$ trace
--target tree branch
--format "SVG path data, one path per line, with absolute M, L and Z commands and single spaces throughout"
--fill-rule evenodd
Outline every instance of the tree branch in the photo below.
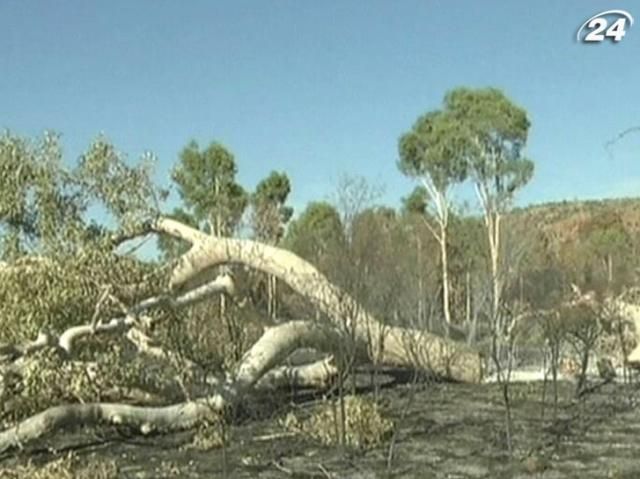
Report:
M 477 351 L 471 347 L 423 331 L 387 326 L 379 322 L 346 293 L 334 285 L 312 265 L 289 251 L 244 239 L 205 237 L 181 257 L 173 271 L 170 283 L 171 287 L 178 290 L 192 278 L 208 268 L 224 264 L 239 263 L 277 277 L 286 283 L 295 291 L 307 299 L 330 318 L 334 325 L 353 334 L 356 344 L 365 351 L 370 360 L 398 366 L 411 366 L 430 370 L 435 374 L 462 381 L 476 382 L 481 380 L 483 372 L 483 361 Z M 183 225 L 181 231 L 188 235 L 189 228 Z

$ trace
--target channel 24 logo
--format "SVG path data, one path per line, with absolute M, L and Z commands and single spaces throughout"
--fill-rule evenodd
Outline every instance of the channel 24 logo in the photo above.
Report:
M 584 22 L 578 30 L 576 37 L 578 42 L 587 43 L 599 43 L 607 39 L 617 43 L 621 41 L 626 34 L 628 29 L 633 25 L 634 20 L 631 14 L 624 10 L 607 10 L 593 16 Z

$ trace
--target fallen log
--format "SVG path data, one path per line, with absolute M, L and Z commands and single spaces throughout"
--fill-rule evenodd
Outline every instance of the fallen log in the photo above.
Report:
M 193 243 L 191 249 L 181 257 L 171 276 L 171 287 L 176 290 L 213 267 L 226 264 L 242 264 L 275 277 L 284 282 L 328 316 L 336 327 L 345 331 L 355 340 L 356 348 L 365 352 L 369 360 L 375 363 L 418 368 L 430 371 L 436 375 L 463 382 L 481 382 L 484 372 L 484 361 L 480 354 L 472 347 L 424 331 L 387 325 L 377 320 L 344 291 L 334 285 L 311 264 L 289 251 L 249 240 L 197 235 L 197 231 L 174 220 L 161 218 L 153 226 L 157 232 L 169 234 Z
M 128 425 L 143 434 L 191 428 L 213 414 L 220 414 L 228 407 L 235 405 L 254 387 L 267 387 L 289 383 L 316 385 L 324 384 L 339 371 L 340 365 L 365 360 L 375 364 L 416 368 L 456 381 L 481 382 L 484 372 L 483 358 L 474 348 L 424 331 L 387 325 L 374 317 L 345 292 L 333 284 L 312 265 L 291 252 L 248 240 L 213 237 L 175 221 L 161 218 L 153 226 L 154 231 L 171 235 L 193 243 L 191 249 L 181 257 L 171 276 L 171 287 L 179 296 L 175 304 L 186 304 L 199 298 L 198 292 L 206 291 L 207 284 L 188 292 L 184 286 L 192 285 L 217 266 L 238 263 L 278 278 L 308 300 L 329 318 L 328 322 L 293 321 L 268 329 L 243 357 L 228 379 L 216 382 L 215 392 L 204 398 L 163 407 L 141 407 L 110 403 L 76 404 L 53 407 L 39 413 L 0 433 L 0 452 L 18 447 L 68 426 L 86 426 L 107 423 Z M 142 302 L 123 317 L 110 322 L 75 327 L 61 336 L 57 342 L 64 350 L 71 350 L 78 338 L 97 332 L 125 331 L 135 325 L 135 317 L 148 308 L 161 304 L 168 298 L 152 298 Z M 309 365 L 278 367 L 294 350 L 309 347 L 331 354 L 331 358 Z

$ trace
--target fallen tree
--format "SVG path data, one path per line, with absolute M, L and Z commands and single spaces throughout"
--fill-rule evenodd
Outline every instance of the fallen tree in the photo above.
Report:
M 473 382 L 481 381 L 483 374 L 483 361 L 477 351 L 465 345 L 422 331 L 386 325 L 375 318 L 346 293 L 334 285 L 312 265 L 291 252 L 249 240 L 200 236 L 194 229 L 170 219 L 159 219 L 154 226 L 155 231 L 174 235 L 194 244 L 182 257 L 172 272 L 170 285 L 175 290 L 179 290 L 186 283 L 216 266 L 233 263 L 241 264 L 274 276 L 287 284 L 296 292 L 308 300 L 328 317 L 335 327 L 342 328 L 351 333 L 360 352 L 375 363 L 421 368 L 454 380 Z
M 375 318 L 344 291 L 334 285 L 311 264 L 290 252 L 253 241 L 210 236 L 176 221 L 162 218 L 149 226 L 152 231 L 188 241 L 192 246 L 178 261 L 171 273 L 169 295 L 150 298 L 124 311 L 124 316 L 105 322 L 94 322 L 69 328 L 58 337 L 42 336 L 22 346 L 12 348 L 7 369 L 25 360 L 30 353 L 49 346 L 54 346 L 70 354 L 79 339 L 98 334 L 128 334 L 145 351 L 144 333 L 131 335 L 146 311 L 169 303 L 177 307 L 185 306 L 213 294 L 233 294 L 234 286 L 229 276 L 223 276 L 209 282 L 205 279 L 215 267 L 228 264 L 240 264 L 276 277 L 314 305 L 327 318 L 315 321 L 291 321 L 267 329 L 260 339 L 245 353 L 231 374 L 214 382 L 214 390 L 207 396 L 164 407 L 149 407 L 107 403 L 69 404 L 52 407 L 21 421 L 0 434 L 0 452 L 22 447 L 27 443 L 70 425 L 123 424 L 144 434 L 190 428 L 213 414 L 221 414 L 228 408 L 237 404 L 255 387 L 277 387 L 294 384 L 308 386 L 326 385 L 347 363 L 360 362 L 417 368 L 454 381 L 479 382 L 483 377 L 483 358 L 474 348 L 426 332 L 387 324 Z M 288 356 L 300 348 L 312 348 L 330 355 L 323 360 L 300 366 L 282 365 Z M 160 355 L 169 353 L 158 347 L 154 352 Z

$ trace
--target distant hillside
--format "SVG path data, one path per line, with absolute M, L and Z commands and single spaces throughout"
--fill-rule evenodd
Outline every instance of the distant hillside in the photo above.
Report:
M 627 231 L 633 235 L 640 234 L 640 198 L 623 198 L 617 199 L 551 202 L 514 209 L 514 214 L 517 219 L 547 231 L 551 231 L 561 239 L 566 241 L 575 239 L 582 227 L 596 217 L 614 218 L 619 217 Z

